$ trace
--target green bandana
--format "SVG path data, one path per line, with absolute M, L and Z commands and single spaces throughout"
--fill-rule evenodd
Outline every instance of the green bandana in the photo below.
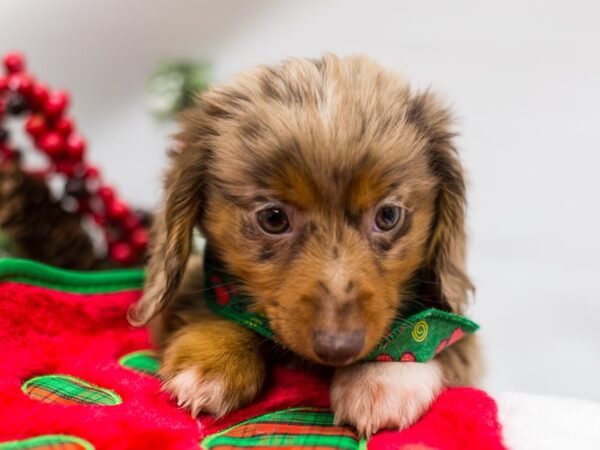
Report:
M 389 332 L 364 360 L 374 361 L 424 362 L 431 359 L 442 350 L 458 341 L 468 333 L 474 333 L 479 327 L 476 323 L 464 317 L 436 309 L 428 309 L 405 319 L 396 319 L 393 323 Z M 241 325 L 277 343 L 277 339 L 270 327 L 266 317 L 249 309 L 252 302 L 249 297 L 240 292 L 237 280 L 228 274 L 205 264 L 206 299 L 210 308 L 214 313 Z

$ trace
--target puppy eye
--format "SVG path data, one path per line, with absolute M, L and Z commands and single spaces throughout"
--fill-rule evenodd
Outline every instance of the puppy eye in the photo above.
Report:
M 398 225 L 402 217 L 403 213 L 401 208 L 395 205 L 391 204 L 386 204 L 379 207 L 376 212 L 374 220 L 375 227 L 376 231 L 384 232 L 389 231 Z
M 290 227 L 289 220 L 285 212 L 281 208 L 272 207 L 257 212 L 257 220 L 262 230 L 269 234 L 281 234 L 286 232 Z

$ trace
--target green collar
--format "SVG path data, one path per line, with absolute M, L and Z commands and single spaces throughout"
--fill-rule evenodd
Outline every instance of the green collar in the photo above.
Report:
M 383 361 L 424 362 L 429 360 L 444 349 L 453 344 L 469 333 L 475 332 L 479 327 L 476 323 L 462 316 L 435 309 L 427 309 L 405 319 L 398 319 L 394 321 L 389 332 L 364 360 L 371 361 Z M 239 291 L 237 280 L 229 274 L 205 264 L 206 299 L 210 308 L 214 313 L 241 325 L 277 343 L 276 338 L 269 325 L 267 318 L 261 314 L 250 311 L 251 299 Z

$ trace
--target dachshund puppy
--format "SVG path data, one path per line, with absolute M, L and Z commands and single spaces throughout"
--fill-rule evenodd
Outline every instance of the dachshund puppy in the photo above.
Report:
M 293 59 L 276 66 L 258 68 L 241 74 L 230 83 L 207 90 L 182 118 L 182 129 L 166 180 L 164 204 L 155 221 L 145 294 L 131 312 L 131 322 L 140 325 L 152 321 L 155 339 L 161 350 L 161 373 L 165 388 L 195 415 L 202 410 L 219 416 L 251 402 L 263 387 L 268 359 L 263 339 L 251 331 L 210 313 L 202 300 L 202 264 L 190 257 L 193 230 L 198 228 L 207 241 L 209 251 L 228 272 L 239 279 L 245 292 L 254 300 L 253 308 L 266 316 L 279 342 L 305 360 L 336 367 L 332 380 L 331 403 L 337 422 L 353 425 L 365 437 L 383 428 L 406 428 L 418 419 L 445 386 L 474 384 L 479 371 L 477 345 L 469 336 L 428 362 L 360 362 L 383 337 L 395 318 L 430 306 L 461 314 L 472 286 L 465 272 L 465 189 L 463 175 L 450 128 L 451 116 L 430 93 L 413 93 L 404 79 L 366 58 L 327 55 L 319 59 Z

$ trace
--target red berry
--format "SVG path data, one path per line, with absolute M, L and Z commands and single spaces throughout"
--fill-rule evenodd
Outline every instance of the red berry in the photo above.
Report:
M 122 224 L 125 229 L 130 233 L 140 228 L 141 224 L 141 223 L 138 217 L 134 214 L 130 214 L 123 220 Z
M 10 148 L 6 147 L 0 147 L 0 156 L 5 160 L 14 160 L 17 154 L 16 151 Z
M 18 52 L 11 52 L 5 56 L 3 61 L 6 69 L 9 73 L 15 73 L 24 70 L 25 66 L 25 62 L 24 58 L 22 54 Z
M 106 220 L 105 216 L 97 212 L 93 212 L 95 213 L 92 213 L 92 218 L 94 221 L 96 223 L 101 226 L 103 226 L 106 224 Z
M 72 119 L 61 117 L 56 122 L 54 129 L 66 138 L 70 135 L 73 130 L 74 126 Z
M 39 83 L 35 83 L 31 90 L 31 97 L 34 104 L 36 108 L 40 108 L 44 107 L 48 99 L 49 94 L 48 93 L 48 89 L 46 85 Z
M 81 137 L 77 135 L 73 134 L 67 138 L 66 144 L 66 148 L 67 154 L 69 158 L 75 161 L 80 161 L 83 157 L 86 148 L 86 144 L 85 140 Z
M 111 188 L 107 186 L 103 186 L 99 188 L 98 193 L 99 196 L 107 206 L 113 202 L 115 195 L 114 190 Z
M 63 174 L 68 177 L 71 177 L 75 175 L 76 167 L 76 166 L 72 161 L 66 160 L 60 160 L 55 163 L 56 172 Z
M 34 83 L 32 77 L 24 73 L 14 73 L 8 77 L 8 87 L 12 90 L 18 92 L 23 95 L 28 96 L 31 94 L 34 86 Z
M 142 250 L 146 248 L 148 243 L 148 232 L 144 229 L 141 228 L 136 230 L 131 234 L 130 241 L 132 245 L 135 249 Z
M 8 81 L 6 77 L 0 77 L 0 93 L 1 93 L 8 89 Z
M 98 179 L 100 174 L 98 168 L 94 166 L 87 166 L 85 170 L 85 177 L 91 179 Z
M 120 221 L 127 216 L 129 212 L 127 206 L 119 200 L 113 200 L 107 207 L 107 216 L 111 219 L 115 221 Z
M 45 120 L 43 116 L 37 115 L 31 115 L 27 120 L 25 124 L 25 128 L 28 133 L 34 138 L 38 138 L 43 135 L 47 133 L 47 125 Z
M 69 102 L 69 98 L 67 93 L 63 91 L 57 91 L 49 94 L 48 98 L 45 103 L 44 110 L 48 116 L 52 117 L 56 117 L 61 116 L 66 109 Z
M 39 147 L 45 152 L 53 159 L 55 159 L 62 155 L 65 145 L 63 137 L 59 133 L 55 132 L 48 132 L 40 138 L 39 143 Z
M 118 242 L 111 246 L 110 251 L 110 257 L 116 262 L 120 264 L 127 264 L 133 262 L 133 253 L 132 249 L 129 244 L 122 242 Z

